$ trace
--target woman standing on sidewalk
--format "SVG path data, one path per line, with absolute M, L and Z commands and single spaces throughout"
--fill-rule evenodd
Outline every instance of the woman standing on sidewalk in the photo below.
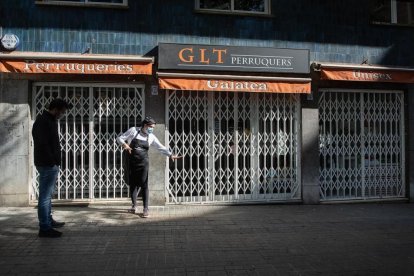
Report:
M 137 198 L 139 190 L 142 189 L 143 205 L 143 217 L 146 218 L 149 216 L 148 203 L 149 198 L 148 179 L 149 162 L 148 153 L 149 147 L 152 146 L 156 148 L 159 152 L 169 157 L 173 160 L 181 158 L 180 156 L 173 155 L 166 147 L 162 145 L 153 133 L 156 123 L 154 119 L 148 116 L 142 122 L 141 128 L 133 127 L 128 130 L 117 138 L 118 143 L 128 152 L 129 169 L 127 173 L 129 173 L 128 182 L 130 189 L 130 194 L 132 202 L 132 207 L 129 211 L 136 214 L 137 208 Z

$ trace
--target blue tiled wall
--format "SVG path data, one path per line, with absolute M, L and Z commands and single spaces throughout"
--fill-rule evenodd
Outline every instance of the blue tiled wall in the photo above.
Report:
M 311 61 L 358 63 L 368 57 L 371 64 L 406 66 L 414 66 L 414 28 L 407 27 L 371 25 L 369 19 L 369 1 L 351 0 L 344 1 L 308 0 L 272 0 L 272 17 L 201 14 L 194 12 L 194 0 L 129 0 L 129 9 L 86 8 L 36 5 L 34 0 L 0 0 L 0 25 L 3 29 L 3 33 L 10 32 L 19 36 L 21 41 L 19 51 L 62 52 L 80 53 L 90 46 L 94 54 L 121 54 L 144 55 L 153 50 L 159 42 L 275 47 L 284 48 L 303 48 L 311 50 Z

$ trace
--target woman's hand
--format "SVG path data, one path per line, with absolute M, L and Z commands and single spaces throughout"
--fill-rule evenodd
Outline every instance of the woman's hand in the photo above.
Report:
M 132 153 L 132 149 L 129 145 L 125 143 L 124 145 L 123 145 L 125 150 L 127 150 L 130 155 Z
M 171 158 L 173 162 L 177 159 L 179 159 L 183 158 L 183 156 L 171 155 L 170 158 Z

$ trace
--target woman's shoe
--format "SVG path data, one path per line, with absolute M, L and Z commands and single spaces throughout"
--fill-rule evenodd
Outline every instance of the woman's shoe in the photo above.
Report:
M 149 217 L 149 213 L 148 208 L 144 208 L 142 217 L 144 218 L 148 218 Z
M 137 207 L 132 206 L 129 210 L 128 208 L 128 213 L 133 213 L 134 215 L 137 211 Z

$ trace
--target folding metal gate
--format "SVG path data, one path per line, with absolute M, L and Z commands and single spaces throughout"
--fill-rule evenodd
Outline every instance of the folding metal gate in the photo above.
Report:
M 322 92 L 319 103 L 320 125 L 320 192 L 322 200 L 339 200 L 360 199 L 405 197 L 404 123 L 404 94 L 399 91 L 360 91 L 328 90 Z
M 168 202 L 229 202 L 283 200 L 300 199 L 300 194 L 299 127 L 300 103 L 298 95 L 261 93 L 185 91 L 167 91 L 167 140 L 171 149 L 176 153 L 184 155 L 184 158 L 174 162 L 169 162 L 169 169 L 167 173 L 166 196 Z
M 78 85 L 65 83 L 35 83 L 33 89 L 33 111 L 34 117 L 41 113 L 50 101 L 54 98 L 59 97 L 66 100 L 73 106 L 59 122 L 60 139 L 62 147 L 62 165 L 58 182 L 56 198 L 68 200 L 105 199 L 114 199 L 128 197 L 129 192 L 126 184 L 123 180 L 122 157 L 121 148 L 117 145 L 115 140 L 118 135 L 130 127 L 136 125 L 141 122 L 144 112 L 144 87 L 137 85 L 132 86 L 108 84 L 82 84 Z M 38 177 L 34 167 L 33 191 L 31 199 L 36 199 L 38 194 Z

